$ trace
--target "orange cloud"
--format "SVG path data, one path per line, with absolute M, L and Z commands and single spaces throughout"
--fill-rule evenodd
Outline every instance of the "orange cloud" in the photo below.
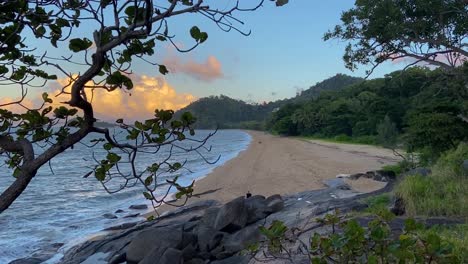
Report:
M 112 92 L 101 89 L 95 89 L 92 93 L 89 89 L 87 92 L 88 101 L 92 98 L 92 102 L 95 112 L 96 118 L 112 122 L 119 118 L 123 118 L 129 121 L 146 119 L 152 117 L 155 109 L 168 109 L 177 110 L 186 106 L 197 99 L 192 94 L 184 93 L 177 93 L 175 89 L 162 78 L 134 74 L 129 77 L 133 80 L 134 86 L 131 91 L 125 91 L 118 89 Z M 55 107 L 63 105 L 61 102 L 69 101 L 68 95 L 62 95 L 55 97 L 61 91 L 61 87 L 70 84 L 67 78 L 62 79 L 58 79 L 56 83 L 52 83 L 49 90 L 50 97 L 55 101 L 51 104 Z M 24 99 L 23 105 L 30 107 L 39 107 L 42 101 L 40 94 L 36 94 L 33 98 Z M 18 112 L 25 112 L 26 110 L 18 105 L 14 105 L 7 107 L 10 111 Z M 15 101 L 11 98 L 0 98 L 0 104 Z
M 214 56 L 210 55 L 205 62 L 200 63 L 195 61 L 191 59 L 187 60 L 183 60 L 175 55 L 172 55 L 163 60 L 163 64 L 167 66 L 171 73 L 182 73 L 187 75 L 198 80 L 209 82 L 213 81 L 220 78 L 225 77 L 222 70 L 222 66 L 218 59 Z
M 133 90 L 125 91 L 118 89 L 114 91 L 110 92 L 100 89 L 95 89 L 92 94 L 88 91 L 88 99 L 92 98 L 92 102 L 96 117 L 103 120 L 114 121 L 118 118 L 123 118 L 126 120 L 146 119 L 152 117 L 155 109 L 170 109 L 177 110 L 186 106 L 197 98 L 191 94 L 183 93 L 177 93 L 175 89 L 162 78 L 143 75 L 137 75 L 135 74 L 130 76 L 134 84 Z M 59 84 L 63 85 L 69 82 L 65 79 L 58 80 Z

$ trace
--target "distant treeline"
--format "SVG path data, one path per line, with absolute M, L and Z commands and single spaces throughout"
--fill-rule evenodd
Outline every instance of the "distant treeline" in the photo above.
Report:
M 357 82 L 362 81 L 363 79 L 342 74 L 338 74 L 321 82 L 300 93 L 294 98 L 282 100 L 261 104 L 251 104 L 222 95 L 218 96 L 213 96 L 202 98 L 179 110 L 176 115 L 189 111 L 197 117 L 196 128 L 209 129 L 216 128 L 238 128 L 258 130 L 264 130 L 266 122 L 272 113 L 280 109 L 280 107 L 290 103 L 295 103 L 304 102 L 317 97 L 321 92 L 326 91 L 338 90 Z
M 394 130 L 391 134 L 396 134 L 398 142 L 408 150 L 417 151 L 436 156 L 443 151 L 456 147 L 460 141 L 468 140 L 468 124 L 462 120 L 461 116 L 468 108 L 468 90 L 467 86 L 468 66 L 464 65 L 455 73 L 448 75 L 440 70 L 431 70 L 427 68 L 415 67 L 402 71 L 393 72 L 382 78 L 358 82 L 343 89 L 332 91 L 322 91 L 318 97 L 299 103 L 290 103 L 282 107 L 271 115 L 266 125 L 267 129 L 280 134 L 289 135 L 300 135 L 322 137 L 344 137 L 361 138 L 363 142 L 372 143 L 383 143 L 391 137 L 388 133 Z
M 457 73 L 449 75 L 438 69 L 434 70 L 421 67 L 413 67 L 406 70 L 393 72 L 382 78 L 367 80 L 340 74 L 316 84 L 293 98 L 262 104 L 249 104 L 241 100 L 236 100 L 223 95 L 203 98 L 182 109 L 177 114 L 190 110 L 197 118 L 197 128 L 240 128 L 262 130 L 268 130 L 276 134 L 295 136 L 310 136 L 326 138 L 349 138 L 362 143 L 380 144 L 390 137 L 396 137 L 399 144 L 412 151 L 424 151 L 435 155 L 456 146 L 459 142 L 468 139 L 468 125 L 458 116 L 468 110 L 468 90 L 466 86 L 468 73 L 468 66 L 460 66 Z

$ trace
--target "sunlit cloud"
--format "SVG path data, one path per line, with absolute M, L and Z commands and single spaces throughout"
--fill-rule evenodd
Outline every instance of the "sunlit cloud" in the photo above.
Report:
M 222 66 L 220 62 L 216 57 L 211 55 L 203 62 L 198 62 L 192 59 L 182 59 L 175 55 L 171 55 L 163 60 L 163 64 L 169 69 L 171 73 L 179 74 L 184 74 L 193 78 L 201 81 L 210 82 L 224 77 L 224 74 L 222 70 Z
M 92 102 L 96 118 L 101 120 L 114 122 L 118 117 L 130 121 L 146 119 L 152 117 L 155 109 L 168 109 L 177 110 L 186 106 L 197 99 L 193 94 L 183 93 L 179 93 L 161 77 L 155 77 L 134 74 L 129 77 L 133 80 L 134 85 L 133 89 L 129 91 L 118 89 L 111 92 L 101 89 L 87 90 L 87 99 Z M 50 84 L 47 90 L 54 101 L 52 105 L 56 107 L 61 105 L 68 106 L 62 102 L 69 101 L 69 95 L 64 94 L 57 96 L 64 86 L 68 86 L 69 82 L 68 78 L 59 79 L 55 82 Z M 39 107 L 42 102 L 41 94 L 37 94 L 27 98 L 21 103 L 25 106 L 29 108 Z M 25 109 L 19 105 L 14 105 L 7 107 L 10 111 L 18 112 L 25 112 Z M 18 99 L 4 97 L 0 99 L 0 104 L 11 102 Z

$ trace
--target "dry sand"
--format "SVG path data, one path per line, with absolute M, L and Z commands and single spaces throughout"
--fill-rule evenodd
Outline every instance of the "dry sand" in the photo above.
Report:
M 249 192 L 266 196 L 277 194 L 291 194 L 303 191 L 324 188 L 323 180 L 334 178 L 339 174 L 350 174 L 379 169 L 384 165 L 394 163 L 398 161 L 391 151 L 373 146 L 331 143 L 322 141 L 274 136 L 263 132 L 247 131 L 253 138 L 247 150 L 243 151 L 235 158 L 229 161 L 195 183 L 195 189 L 194 194 L 203 194 L 189 200 L 189 204 L 200 199 L 214 199 L 222 202 L 226 202 Z M 355 181 L 347 181 L 356 191 L 367 192 L 382 188 L 384 183 L 366 179 Z M 160 208 L 163 212 L 166 208 Z

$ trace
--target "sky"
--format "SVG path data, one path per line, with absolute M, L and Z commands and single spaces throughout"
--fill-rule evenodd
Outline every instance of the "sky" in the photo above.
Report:
M 223 94 L 234 98 L 257 103 L 293 97 L 296 93 L 338 73 L 364 77 L 366 66 L 353 73 L 345 68 L 342 57 L 346 43 L 335 40 L 324 42 L 322 38 L 324 33 L 339 23 L 341 13 L 353 7 L 353 0 L 290 0 L 288 4 L 282 7 L 275 7 L 274 2 L 266 1 L 263 7 L 254 12 L 241 13 L 236 16 L 245 23 L 241 28 L 247 32 L 252 31 L 248 37 L 235 32 L 222 32 L 213 22 L 192 14 L 169 20 L 169 32 L 176 36 L 176 42 L 182 47 L 189 47 L 193 42 L 188 33 L 191 26 L 195 25 L 209 34 L 208 40 L 190 53 L 179 53 L 166 42 L 157 44 L 154 59 L 159 63 L 165 64 L 171 72 L 165 76 L 159 74 L 157 67 L 141 61 L 135 61 L 133 65 L 134 74 L 132 78 L 136 84 L 136 88 L 130 93 L 115 91 L 112 95 L 106 92 L 97 94 L 93 103 L 99 116 L 104 119 L 112 119 L 114 114 L 127 118 L 143 117 L 154 108 L 180 108 L 201 97 Z M 370 78 L 381 77 L 385 74 L 403 67 L 403 65 L 387 63 L 377 69 Z M 0 91 L 0 103 L 7 101 L 17 95 L 17 88 L 2 87 Z M 67 80 L 60 79 L 56 82 L 49 83 L 45 89 L 54 95 Z M 80 36 L 88 34 L 92 27 L 84 25 L 75 33 Z M 221 0 L 221 5 L 232 5 L 235 0 Z M 64 48 L 59 48 L 53 54 L 66 54 Z M 253 0 L 241 0 L 241 4 L 256 2 Z M 29 94 L 39 94 L 43 91 L 39 89 Z M 41 51 L 42 45 L 32 43 Z M 70 71 L 81 71 L 72 67 Z

